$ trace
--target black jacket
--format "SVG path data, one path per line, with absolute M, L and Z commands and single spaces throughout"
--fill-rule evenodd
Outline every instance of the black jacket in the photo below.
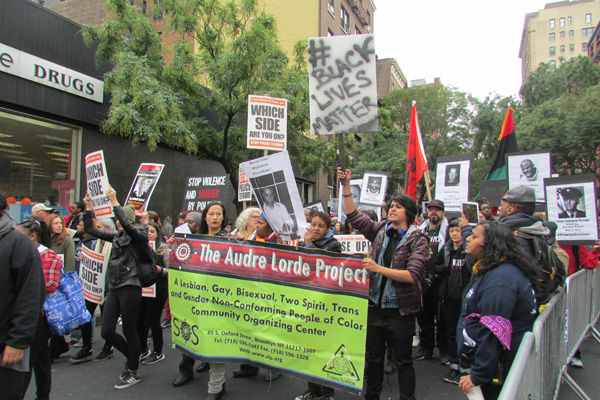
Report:
M 528 227 L 539 221 L 543 221 L 541 217 L 533 215 L 533 216 L 522 213 L 518 213 L 506 217 L 498 221 L 508 226 L 513 232 L 519 229 L 524 227 Z M 535 253 L 531 239 L 527 239 L 517 236 L 517 239 L 526 251 L 535 258 Z

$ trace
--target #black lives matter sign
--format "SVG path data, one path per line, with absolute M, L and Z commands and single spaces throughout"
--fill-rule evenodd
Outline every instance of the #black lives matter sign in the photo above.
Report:
M 184 213 L 195 212 L 202 212 L 209 203 L 216 201 L 223 203 L 227 203 L 227 183 L 229 179 L 229 174 L 224 175 L 210 176 L 200 176 L 188 177 L 186 180 L 186 186 L 183 205 L 182 209 Z
M 340 36 L 308 38 L 311 135 L 369 132 L 376 131 L 378 127 L 376 71 L 376 61 L 374 41 L 374 35 L 353 35 L 349 36 Z

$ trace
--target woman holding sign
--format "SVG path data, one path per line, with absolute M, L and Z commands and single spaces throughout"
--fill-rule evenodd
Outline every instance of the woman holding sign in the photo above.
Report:
M 369 305 L 367 324 L 367 351 L 369 355 L 367 384 L 365 399 L 370 400 L 378 399 L 382 389 L 386 343 L 393 347 L 401 400 L 415 399 L 415 374 L 412 357 L 412 341 L 415 331 L 415 317 L 422 307 L 420 282 L 425 272 L 429 256 L 428 238 L 413 224 L 417 211 L 416 203 L 410 196 L 403 194 L 394 195 L 389 204 L 387 221 L 376 222 L 364 214 L 357 212 L 350 187 L 351 171 L 338 168 L 338 178 L 343 184 L 343 199 L 348 221 L 372 243 L 370 257 L 363 258 L 363 266 L 370 274 Z

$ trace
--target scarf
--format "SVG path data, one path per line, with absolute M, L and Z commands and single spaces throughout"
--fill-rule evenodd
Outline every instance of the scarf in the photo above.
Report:
M 0 238 L 1 238 L 9 232 L 13 227 L 12 222 L 8 214 L 6 213 L 0 216 Z

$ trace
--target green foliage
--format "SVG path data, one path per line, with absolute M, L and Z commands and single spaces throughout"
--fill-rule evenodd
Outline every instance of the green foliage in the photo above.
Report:
M 245 113 L 249 94 L 265 94 L 288 99 L 288 148 L 293 161 L 303 174 L 314 174 L 324 165 L 330 165 L 336 152 L 320 140 L 306 140 L 302 132 L 308 129 L 308 76 L 305 65 L 297 62 L 289 66 L 287 57 L 278 45 L 273 17 L 257 10 L 254 0 L 223 1 L 215 0 L 163 0 L 160 6 L 172 29 L 184 39 L 171 49 L 161 49 L 161 37 L 153 30 L 150 20 L 137 11 L 128 0 L 109 0 L 107 7 L 109 18 L 102 26 L 84 26 L 84 37 L 87 43 L 98 42 L 97 57 L 113 64 L 114 68 L 105 77 L 106 87 L 111 95 L 111 109 L 102 129 L 107 133 L 123 136 L 135 143 L 144 142 L 152 151 L 160 142 L 180 148 L 190 153 L 219 161 L 230 175 L 233 183 L 237 185 L 237 169 L 240 162 L 260 156 L 263 152 L 246 149 Z M 166 51 L 173 53 L 173 63 L 167 64 L 164 59 Z M 302 51 L 302 44 L 298 44 L 297 50 Z

